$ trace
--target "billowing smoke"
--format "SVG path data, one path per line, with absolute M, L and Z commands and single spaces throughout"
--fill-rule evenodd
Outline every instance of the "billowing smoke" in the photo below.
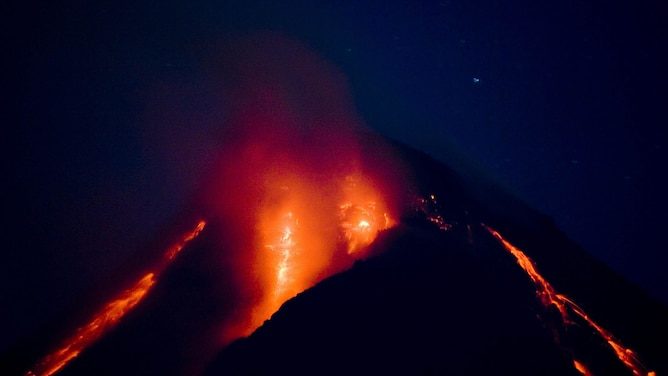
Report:
M 199 332 L 187 334 L 197 338 L 198 354 L 186 362 L 200 363 L 217 349 L 235 339 L 251 334 L 286 301 L 325 278 L 350 267 L 355 260 L 366 256 L 366 248 L 380 232 L 395 225 L 401 215 L 402 195 L 406 193 L 404 170 L 381 138 L 366 129 L 356 113 L 343 76 L 332 66 L 298 43 L 279 36 L 266 35 L 230 38 L 216 50 L 217 56 L 206 59 L 211 67 L 196 82 L 177 86 L 173 92 L 168 85 L 162 87 L 169 95 L 157 95 L 147 114 L 148 155 L 159 158 L 147 159 L 165 173 L 163 179 L 175 197 L 196 197 L 183 203 L 184 210 L 174 223 L 191 224 L 191 230 L 176 243 L 158 254 L 161 260 L 145 271 L 135 286 L 110 300 L 55 351 L 44 358 L 27 374 L 48 375 L 56 373 L 114 327 L 154 289 L 165 270 L 174 266 L 177 254 L 205 229 L 206 256 L 220 277 L 209 289 L 220 292 L 214 305 L 224 305 L 214 323 L 198 323 Z M 186 374 L 193 374 L 202 364 L 185 364 Z M 204 326 L 211 326 L 207 335 L 201 331 Z
M 327 276 L 349 267 L 355 260 L 364 256 L 364 249 L 379 232 L 392 226 L 400 215 L 399 196 L 405 180 L 399 163 L 391 157 L 378 138 L 370 135 L 357 115 L 344 78 L 334 67 L 298 43 L 276 35 L 236 38 L 222 46 L 213 76 L 221 98 L 220 106 L 224 109 L 224 121 L 217 136 L 222 140 L 217 161 L 211 171 L 211 180 L 207 182 L 202 202 L 209 218 L 216 218 L 212 230 L 226 235 L 220 246 L 224 251 L 221 273 L 232 277 L 235 293 L 233 314 L 226 318 L 222 330 L 222 343 L 249 334 L 289 299 Z M 362 137 L 375 140 L 362 142 Z

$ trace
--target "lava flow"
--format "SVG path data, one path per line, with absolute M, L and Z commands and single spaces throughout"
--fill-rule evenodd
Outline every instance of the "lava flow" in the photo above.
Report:
M 379 232 L 394 225 L 384 200 L 370 182 L 356 174 L 342 178 L 343 184 L 332 183 L 328 187 L 320 182 L 313 182 L 303 177 L 289 177 L 260 204 L 255 232 L 258 245 L 255 251 L 253 266 L 260 290 L 260 296 L 251 308 L 247 323 L 227 329 L 225 337 L 231 339 L 249 335 L 276 312 L 284 302 L 312 286 L 321 280 L 352 265 L 353 261 L 365 256 L 364 249 L 375 239 Z
M 520 266 L 529 276 L 536 287 L 536 292 L 542 304 L 548 307 L 552 304 L 560 313 L 562 320 L 565 325 L 570 325 L 575 324 L 569 319 L 568 312 L 570 311 L 585 321 L 611 348 L 619 360 L 635 375 L 655 376 L 656 373 L 647 369 L 639 360 L 635 352 L 632 350 L 623 346 L 612 334 L 590 318 L 582 309 L 569 298 L 562 294 L 557 293 L 551 285 L 538 271 L 534 263 L 526 254 L 509 242 L 497 231 L 483 224 L 484 228 L 497 239 L 501 242 L 505 249 L 514 256 L 517 262 Z M 592 375 L 582 362 L 574 359 L 574 366 L 582 375 Z
M 175 244 L 170 247 L 165 253 L 165 262 L 160 263 L 154 270 L 145 274 L 130 288 L 124 291 L 104 306 L 101 310 L 97 312 L 87 324 L 78 328 L 73 336 L 64 342 L 59 349 L 48 355 L 40 361 L 34 369 L 27 372 L 25 376 L 49 376 L 58 372 L 88 347 L 99 339 L 112 328 L 119 323 L 122 318 L 142 301 L 157 281 L 159 275 L 187 244 L 198 236 L 207 224 L 201 219 L 192 230 L 187 233 Z
M 220 234 L 228 234 L 222 245 L 228 252 L 220 258 L 227 279 L 224 288 L 230 290 L 232 311 L 221 323 L 221 346 L 252 333 L 278 310 L 283 303 L 322 280 L 353 265 L 354 261 L 367 255 L 365 251 L 380 231 L 393 226 L 393 220 L 401 212 L 403 187 L 408 183 L 401 163 L 385 150 L 385 143 L 378 138 L 371 143 L 362 118 L 358 116 L 345 79 L 338 69 L 300 44 L 271 33 L 232 40 L 222 45 L 223 63 L 215 75 L 220 77 L 222 107 L 225 111 L 223 144 L 212 169 L 211 182 L 206 184 L 203 200 L 214 217 L 220 218 Z
M 576 370 L 582 374 L 584 376 L 592 376 L 592 374 L 586 366 L 581 362 L 575 359 L 573 360 L 573 364 Z
M 270 252 L 267 257 L 275 266 L 275 273 L 269 277 L 275 282 L 275 287 L 272 292 L 271 303 L 272 306 L 279 306 L 286 298 L 299 292 L 302 288 L 295 279 L 295 259 L 301 251 L 302 243 L 302 239 L 297 240 L 299 237 L 299 221 L 292 211 L 288 211 L 280 218 L 273 234 L 266 234 L 270 243 L 265 245 L 266 250 Z
M 341 222 L 340 226 L 347 244 L 347 250 L 348 254 L 354 254 L 372 242 L 375 238 L 378 232 L 392 227 L 395 224 L 388 214 L 384 203 L 377 194 L 360 176 L 351 176 L 346 176 L 343 188 L 344 196 L 343 203 L 339 205 L 339 217 Z

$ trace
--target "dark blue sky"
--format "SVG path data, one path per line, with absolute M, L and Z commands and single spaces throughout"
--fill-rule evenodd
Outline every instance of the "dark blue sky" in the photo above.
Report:
M 532 205 L 550 215 L 564 231 L 595 256 L 663 300 L 668 302 L 668 277 L 663 273 L 668 260 L 663 232 L 666 226 L 668 179 L 664 179 L 666 155 L 666 57 L 665 6 L 641 0 L 622 5 L 603 1 L 439 1 L 309 2 L 238 1 L 234 2 L 99 2 L 27 4 L 9 14 L 16 20 L 7 29 L 18 64 L 10 73 L 8 87 L 15 88 L 6 104 L 10 110 L 5 161 L 9 192 L 5 197 L 12 224 L 6 228 L 0 306 L 11 307 L 4 322 L 15 322 L 10 339 L 72 303 L 88 284 L 95 284 L 132 257 L 134 251 L 177 212 L 187 186 L 167 177 L 146 146 L 146 111 L 158 101 L 153 93 L 164 82 L 192 87 L 202 78 L 202 66 L 218 41 L 230 33 L 271 30 L 299 40 L 338 66 L 348 76 L 359 112 L 371 127 L 465 169 L 474 168 L 484 171 Z M 198 93 L 186 92 L 182 105 L 203 113 L 217 113 L 206 103 L 197 102 Z M 42 299 L 54 303 L 38 312 L 34 309 Z

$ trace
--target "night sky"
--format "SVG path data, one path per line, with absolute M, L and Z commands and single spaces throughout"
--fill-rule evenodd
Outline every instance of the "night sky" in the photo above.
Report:
M 10 89 L 3 105 L 8 111 L 3 122 L 4 216 L 2 260 L 0 264 L 0 351 L 76 304 L 78 297 L 114 275 L 180 211 L 195 188 L 211 147 L 207 141 L 213 119 L 224 117 L 224 109 L 214 107 L 206 73 L 221 39 L 266 30 L 300 41 L 338 67 L 348 78 L 358 111 L 371 128 L 425 151 L 463 171 L 486 174 L 531 205 L 551 216 L 562 230 L 600 260 L 667 303 L 668 285 L 665 231 L 668 208 L 666 169 L 666 92 L 668 85 L 665 23 L 667 7 L 641 0 L 622 4 L 600 1 L 440 1 L 316 2 L 134 2 L 129 5 L 99 2 L 26 4 L 7 13 L 13 22 L 5 24 L 13 64 L 4 87 Z M 201 114 L 202 123 L 178 117 L 184 112 Z

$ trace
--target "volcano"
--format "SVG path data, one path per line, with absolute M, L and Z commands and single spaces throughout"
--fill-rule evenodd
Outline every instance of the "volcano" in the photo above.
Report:
M 395 144 L 396 150 L 413 167 L 423 195 L 399 226 L 385 232 L 371 246 L 374 257 L 358 262 L 349 270 L 325 281 L 285 303 L 277 313 L 251 336 L 236 342 L 220 353 L 206 374 L 454 374 L 595 375 L 664 374 L 666 358 L 661 349 L 668 322 L 665 307 L 591 257 L 559 231 L 550 220 L 492 185 L 476 184 L 420 152 Z M 531 269 L 552 283 L 548 287 L 570 304 L 577 300 L 576 312 L 569 313 L 564 305 L 546 300 L 544 288 L 508 250 L 513 244 L 486 224 L 494 226 L 523 247 Z M 586 322 L 595 317 L 599 322 Z
M 220 318 L 246 314 L 236 307 L 242 299 L 238 290 L 213 288 L 221 278 L 233 286 L 232 277 L 221 276 L 215 262 L 222 243 L 234 247 L 238 237 L 215 231 L 225 218 L 209 218 L 165 252 L 165 260 L 175 260 L 173 264 L 156 269 L 149 294 L 111 330 L 51 373 L 42 368 L 41 374 L 75 375 L 286 374 L 486 374 L 603 375 L 664 374 L 667 365 L 661 342 L 668 333 L 666 308 L 583 251 L 556 228 L 550 220 L 492 184 L 463 176 L 427 155 L 396 142 L 381 148 L 387 142 L 378 136 L 366 134 L 361 137 L 364 153 L 379 158 L 389 152 L 401 158 L 416 183 L 407 196 L 405 212 L 364 247 L 364 257 L 320 280 L 316 285 L 291 297 L 246 337 L 221 346 L 214 334 L 221 332 Z M 54 345 L 36 341 L 6 357 L 4 374 L 22 374 L 40 352 Z M 524 266 L 513 249 L 529 259 Z
M 560 231 L 551 220 L 476 172 L 454 168 L 406 145 L 370 131 L 358 115 L 341 73 L 300 44 L 272 36 L 233 42 L 223 49 L 222 73 L 213 74 L 211 92 L 221 92 L 224 117 L 213 126 L 220 141 L 208 170 L 196 175 L 203 181 L 176 219 L 112 281 L 106 291 L 95 291 L 53 323 L 28 337 L 0 358 L 0 374 L 33 376 L 122 375 L 405 374 L 618 375 L 654 376 L 668 371 L 663 341 L 668 335 L 668 314 L 666 307 L 592 257 Z M 197 146 L 182 155 L 197 155 L 203 136 L 167 144 Z M 181 165 L 195 169 L 199 164 L 189 160 Z M 175 113 L 163 110 L 166 124 Z

